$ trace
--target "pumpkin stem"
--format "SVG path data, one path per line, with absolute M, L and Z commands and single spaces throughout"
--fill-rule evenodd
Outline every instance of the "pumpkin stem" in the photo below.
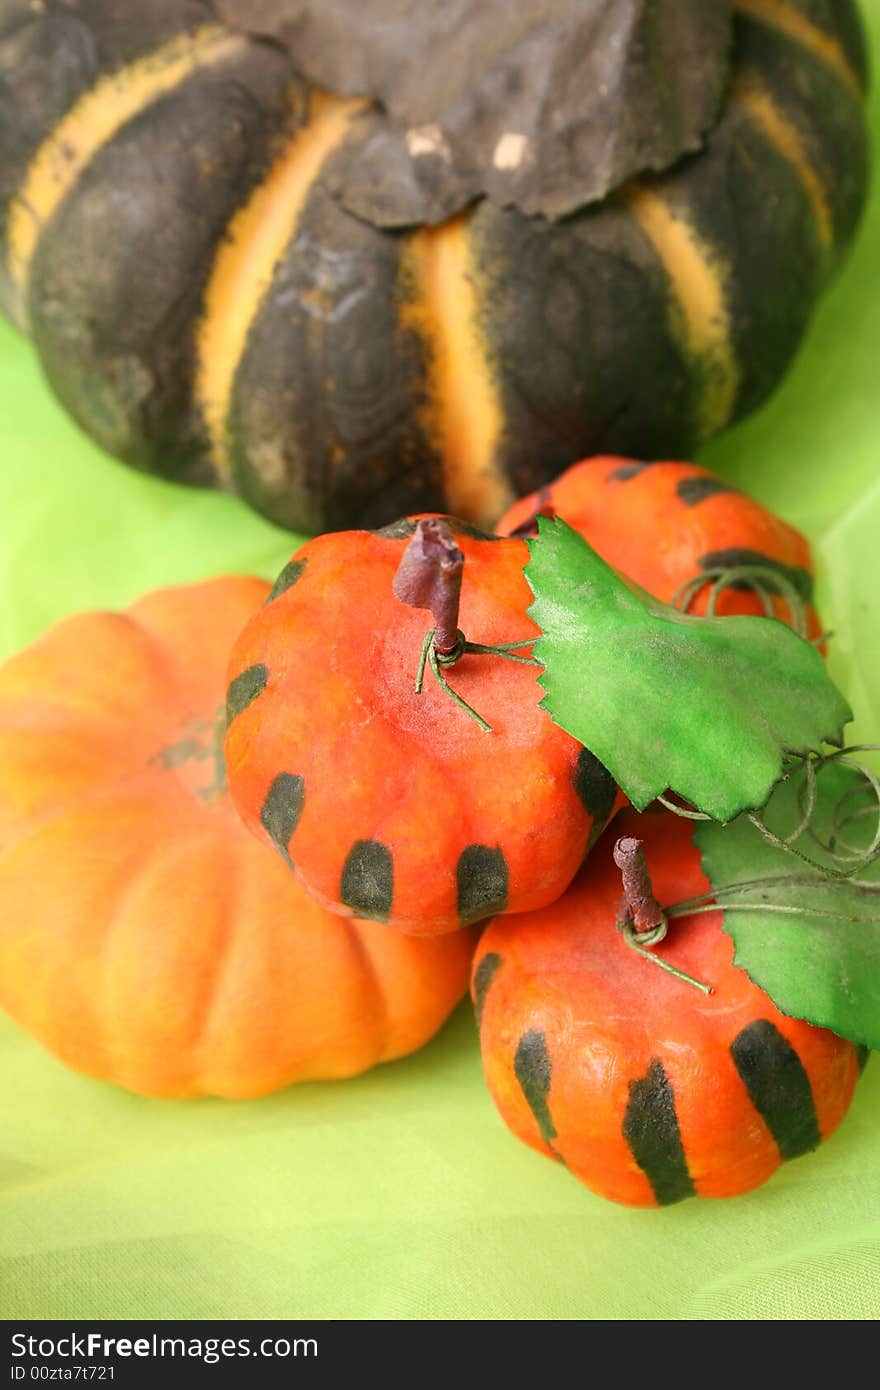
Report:
M 637 933 L 648 933 L 665 921 L 665 914 L 654 896 L 650 876 L 642 846 L 642 841 L 633 837 L 622 837 L 616 841 L 613 851 L 614 862 L 621 871 L 624 896 L 624 908 Z
M 428 630 L 422 644 L 415 682 L 415 694 L 421 694 L 427 665 L 444 693 L 486 732 L 492 732 L 492 726 L 448 684 L 442 668 L 454 666 L 465 654 L 498 656 L 517 663 L 537 666 L 541 664 L 533 657 L 518 655 L 519 649 L 533 645 L 534 637 L 496 645 L 487 645 L 469 642 L 462 631 L 457 627 L 464 556 L 455 543 L 452 532 L 447 523 L 440 518 L 424 518 L 418 522 L 416 529 L 404 552 L 393 581 L 393 590 L 397 598 L 409 606 L 429 609 L 435 619 L 435 627 Z
M 621 906 L 624 915 L 618 926 L 627 945 L 671 975 L 708 995 L 713 992 L 712 987 L 681 970 L 670 962 L 654 954 L 651 948 L 659 944 L 666 936 L 668 927 L 667 915 L 655 897 L 641 841 L 634 837 L 621 837 L 614 845 L 613 858 L 621 872 L 624 895 Z
M 659 943 L 666 934 L 666 923 L 649 933 L 637 933 L 630 922 L 625 922 L 620 925 L 624 941 L 646 959 L 684 983 L 688 984 L 709 996 L 714 992 L 713 987 L 691 976 L 663 958 L 656 955 L 648 947 Z M 641 939 L 651 937 L 650 941 Z
M 456 544 L 451 530 L 446 522 L 437 518 L 423 518 L 417 524 L 416 529 L 405 550 L 393 581 L 393 591 L 397 598 L 409 606 L 429 609 L 436 620 L 432 635 L 435 649 L 445 655 L 454 652 L 459 642 L 458 622 L 464 555 Z

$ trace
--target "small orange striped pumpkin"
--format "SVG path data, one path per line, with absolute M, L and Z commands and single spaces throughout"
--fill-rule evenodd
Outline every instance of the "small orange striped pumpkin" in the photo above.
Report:
M 754 587 L 740 576 L 750 574 L 763 588 L 772 614 L 792 624 L 796 609 L 802 609 L 805 635 L 816 638 L 822 630 L 813 605 L 813 567 L 809 543 L 803 535 L 755 500 L 694 462 L 646 461 L 601 455 L 575 463 L 556 480 L 515 503 L 497 524 L 499 534 L 537 535 L 537 515 L 559 515 L 594 547 L 606 561 L 664 602 L 680 601 L 692 613 L 705 613 L 714 579 L 730 574 L 730 581 L 714 596 L 717 614 L 761 614 L 767 611 Z
M 495 920 L 484 932 L 475 959 L 472 983 L 486 1080 L 502 1119 L 520 1140 L 561 1162 L 594 1192 L 635 1207 L 665 1205 L 690 1196 L 727 1197 L 746 1192 L 767 1180 L 783 1162 L 812 1150 L 836 1129 L 848 1110 L 865 1052 L 827 1030 L 784 1016 L 733 962 L 733 943 L 722 929 L 720 912 L 673 919 L 657 954 L 714 989 L 708 996 L 655 966 L 628 946 L 617 928 L 622 884 L 611 851 L 619 835 L 641 838 L 658 901 L 666 907 L 710 889 L 691 838 L 693 825 L 665 811 L 640 815 L 627 810 L 614 821 L 565 895 L 543 911 Z
M 551 902 L 563 891 L 621 798 L 604 765 L 543 713 L 536 668 L 486 655 L 465 655 L 448 672 L 449 684 L 489 722 L 491 733 L 479 727 L 429 678 L 417 694 L 414 681 L 430 616 L 395 597 L 393 580 L 418 523 L 410 518 L 377 532 L 355 531 L 320 535 L 298 550 L 279 577 L 271 599 L 241 633 L 230 654 L 226 752 L 231 791 L 243 820 L 264 843 L 273 845 L 311 894 L 330 909 L 376 919 L 418 936 L 449 932 L 502 911 L 519 912 Z M 530 642 L 538 631 L 525 612 L 533 598 L 522 569 L 529 557 L 525 541 L 484 535 L 454 518 L 445 519 L 464 558 L 460 629 L 474 643 Z

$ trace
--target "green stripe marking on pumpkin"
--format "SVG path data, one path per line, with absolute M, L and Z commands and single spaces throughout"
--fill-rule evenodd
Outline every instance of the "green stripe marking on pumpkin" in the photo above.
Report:
M 464 849 L 459 858 L 457 868 L 457 907 L 462 926 L 506 910 L 508 898 L 508 867 L 501 847 L 492 847 L 480 844 L 472 844 Z
M 676 486 L 676 493 L 678 497 L 686 507 L 691 508 L 710 497 L 722 494 L 736 492 L 735 488 L 721 479 L 710 476 L 698 475 L 680 479 Z
M 543 1141 L 552 1149 L 557 1135 L 548 1104 L 547 1097 L 551 1082 L 551 1065 L 544 1033 L 533 1028 L 521 1036 L 514 1058 L 514 1073 L 529 1107 L 537 1123 Z
M 258 663 L 247 668 L 232 680 L 227 691 L 226 704 L 226 720 L 227 726 L 260 695 L 266 686 L 269 674 L 268 669 L 264 664 Z
M 393 898 L 393 858 L 389 849 L 379 841 L 366 839 L 356 841 L 349 852 L 342 871 L 340 890 L 341 901 L 360 917 L 380 921 L 386 921 L 390 912 Z
M 669 1205 L 696 1194 L 688 1168 L 677 1119 L 674 1091 L 660 1059 L 653 1059 L 643 1077 L 629 1083 L 629 1098 L 622 1125 L 623 1136 L 636 1162 L 648 1179 L 658 1204 Z
M 735 1065 L 752 1101 L 771 1133 L 783 1160 L 795 1158 L 815 1149 L 821 1141 L 813 1094 L 808 1075 L 796 1051 L 773 1023 L 765 1019 L 758 1019 L 740 1032 L 729 1049 Z
M 613 807 L 617 793 L 617 786 L 604 764 L 585 746 L 579 753 L 573 777 L 574 788 L 583 806 L 593 820 L 587 847 L 591 847 L 604 828 Z
M 272 602 L 292 587 L 301 577 L 306 567 L 307 560 L 290 560 L 281 571 L 265 601 L 264 607 Z
M 495 952 L 489 952 L 480 961 L 474 973 L 473 988 L 473 995 L 476 1024 L 479 1031 L 481 1025 L 483 1010 L 488 990 L 503 962 L 501 955 Z
M 293 867 L 289 852 L 289 844 L 299 822 L 304 805 L 305 793 L 304 778 L 300 775 L 282 772 L 272 781 L 260 812 L 260 821 L 271 839 L 288 864 Z
M 456 516 L 446 516 L 444 517 L 453 533 L 472 539 L 483 541 L 499 541 L 506 538 L 499 534 L 488 531 L 472 523 L 463 520 Z
M 380 537 L 390 539 L 409 539 L 415 532 L 417 523 L 410 518 L 404 517 L 375 530 L 373 534 Z
M 627 482 L 639 476 L 647 469 L 652 466 L 652 461 L 633 461 L 617 468 L 608 475 L 607 481 L 612 481 Z

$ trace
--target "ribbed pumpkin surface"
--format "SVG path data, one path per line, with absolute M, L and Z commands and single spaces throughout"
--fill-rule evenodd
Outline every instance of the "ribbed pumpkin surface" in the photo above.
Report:
M 225 662 L 233 638 L 269 592 L 261 579 L 226 578 L 150 594 L 124 613 L 96 613 L 67 619 L 0 669 L 0 1005 L 68 1065 L 149 1095 L 252 1097 L 303 1079 L 346 1077 L 420 1047 L 435 1033 L 466 989 L 474 935 L 467 931 L 439 941 L 412 941 L 373 923 L 333 916 L 310 900 L 281 863 L 242 827 L 227 793 L 222 750 Z
M 420 694 L 414 689 L 423 639 L 432 626 L 430 613 L 397 600 L 392 583 L 416 523 L 406 520 L 381 532 L 344 532 L 317 537 L 299 550 L 279 577 L 273 598 L 244 630 L 231 652 L 227 760 L 232 794 L 244 821 L 264 842 L 273 843 L 310 892 L 333 909 L 377 918 L 419 936 L 447 932 L 500 911 L 516 912 L 547 903 L 562 892 L 617 803 L 617 787 L 601 763 L 541 711 L 537 669 L 492 655 L 466 654 L 446 672 L 449 685 L 491 725 L 487 732 L 454 703 L 428 672 Z M 532 595 L 522 569 L 528 558 L 525 542 L 485 536 L 448 519 L 464 558 L 459 627 L 471 642 L 490 645 L 531 640 L 538 632 L 526 613 Z
M 717 912 L 673 919 L 656 954 L 713 988 L 708 996 L 650 963 L 626 944 L 619 930 L 621 883 L 611 850 L 619 835 L 642 838 L 656 898 L 666 907 L 710 889 L 691 839 L 692 825 L 667 812 L 638 814 L 628 811 L 615 819 L 567 894 L 543 911 L 494 921 L 484 933 L 475 959 L 473 985 L 486 1081 L 504 1121 L 523 1142 L 560 1161 L 593 1191 L 622 1203 L 645 1206 L 669 1204 L 689 1196 L 726 1197 L 748 1191 L 768 1179 L 782 1162 L 810 1151 L 833 1132 L 848 1111 L 864 1052 L 831 1032 L 783 1015 L 733 962 L 733 947 Z
M 137 466 L 234 489 L 275 521 L 305 531 L 384 523 L 405 512 L 442 509 L 489 526 L 519 496 L 589 452 L 679 458 L 762 402 L 791 361 L 812 308 L 850 243 L 865 195 L 867 156 L 862 104 L 867 68 L 857 9 L 851 0 L 736 0 L 728 98 L 702 149 L 659 176 L 640 175 L 558 222 L 486 198 L 439 225 L 386 230 L 345 210 L 345 190 L 386 135 L 377 105 L 309 88 L 286 49 L 226 29 L 209 3 L 150 0 L 134 14 L 121 0 L 69 0 L 32 7 L 0 0 L 0 301 L 34 338 L 50 382 L 73 416 L 105 447 Z M 415 131 L 415 148 L 439 148 L 437 133 Z

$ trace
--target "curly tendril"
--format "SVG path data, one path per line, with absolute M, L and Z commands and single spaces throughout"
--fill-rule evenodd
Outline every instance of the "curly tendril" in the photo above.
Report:
M 880 922 L 880 914 L 836 912 L 824 907 L 767 902 L 735 902 L 736 895 L 785 886 L 801 887 L 814 885 L 818 879 L 831 883 L 838 882 L 858 889 L 867 896 L 880 899 L 880 882 L 872 882 L 856 877 L 880 859 L 880 777 L 852 754 L 880 751 L 880 744 L 859 744 L 820 754 L 789 756 L 783 778 L 803 773 L 803 782 L 797 794 L 801 820 L 787 835 L 776 834 L 766 823 L 762 813 L 747 813 L 748 819 L 770 844 L 801 861 L 809 872 L 760 877 L 717 887 L 664 908 L 668 919 L 716 911 L 760 911 L 854 923 Z M 826 766 L 836 763 L 852 768 L 862 779 L 843 792 L 828 810 L 829 824 L 826 838 L 817 831 L 815 823 L 818 804 L 817 780 Z M 847 828 L 873 817 L 874 828 L 867 845 L 857 845 L 845 835 Z M 804 835 L 822 852 L 823 860 L 817 862 L 793 843 Z M 670 802 L 669 809 L 679 810 Z
M 669 604 L 684 613 L 688 613 L 702 591 L 709 586 L 705 617 L 716 617 L 717 602 L 724 591 L 734 587 L 750 589 L 761 602 L 766 617 L 776 617 L 772 600 L 774 595 L 782 598 L 787 606 L 789 615 L 788 625 L 800 636 L 807 640 L 809 631 L 806 605 L 794 582 L 783 572 L 775 567 L 756 564 L 745 564 L 736 566 L 710 568 L 684 582 L 673 594 Z M 813 640 L 816 645 L 827 639 L 830 634 L 825 633 Z
M 783 781 L 802 772 L 804 779 L 797 796 L 802 821 L 785 836 L 778 835 L 767 823 L 764 812 L 748 813 L 748 818 L 768 842 L 799 859 L 812 869 L 827 877 L 848 880 L 871 865 L 880 856 L 880 779 L 868 765 L 854 758 L 852 754 L 879 751 L 880 745 L 858 744 L 824 753 L 790 754 L 784 763 Z M 831 832 L 826 840 L 816 830 L 815 815 L 818 802 L 817 780 L 824 768 L 834 763 L 848 766 L 863 779 L 840 796 L 831 809 Z M 876 817 L 876 828 L 867 846 L 855 846 L 841 831 L 856 820 L 863 820 L 871 815 Z M 795 846 L 795 842 L 805 835 L 821 851 L 827 862 L 817 862 Z M 870 805 L 853 807 L 851 803 L 867 794 L 871 799 Z
M 445 694 L 486 732 L 492 732 L 492 726 L 450 686 L 442 670 L 454 665 L 466 654 L 493 655 L 522 664 L 536 666 L 540 664 L 534 657 L 517 655 L 518 649 L 532 645 L 535 639 L 531 638 L 511 643 L 490 646 L 468 641 L 459 629 L 456 642 L 450 651 L 442 652 L 436 646 L 434 629 L 429 629 L 423 640 L 415 683 L 415 694 L 421 694 L 426 666 L 428 666 Z

